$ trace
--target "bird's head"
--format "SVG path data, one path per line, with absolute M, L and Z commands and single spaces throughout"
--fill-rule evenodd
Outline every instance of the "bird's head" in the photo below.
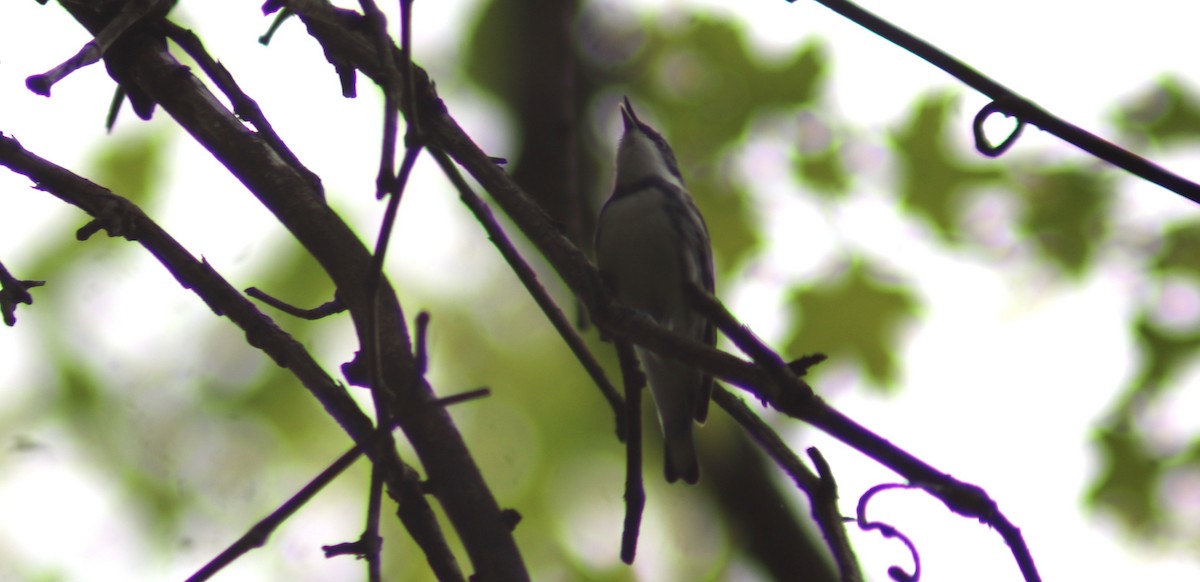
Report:
M 683 182 L 674 153 L 661 134 L 638 118 L 629 99 L 625 97 L 621 106 L 621 111 L 624 127 L 624 132 L 619 144 L 616 163 L 616 187 L 619 188 L 653 178 L 659 178 L 683 189 Z

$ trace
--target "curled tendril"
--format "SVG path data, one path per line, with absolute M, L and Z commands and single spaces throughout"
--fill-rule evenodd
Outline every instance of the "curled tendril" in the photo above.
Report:
M 919 553 L 912 541 L 894 527 L 886 523 L 868 521 L 866 517 L 866 508 L 873 496 L 883 491 L 893 489 L 907 489 L 912 487 L 905 484 L 886 484 L 876 485 L 863 494 L 857 505 L 856 522 L 859 528 L 864 531 L 878 530 L 884 538 L 897 538 L 905 544 L 909 550 L 914 562 L 914 570 L 911 575 L 898 566 L 892 565 L 887 571 L 890 578 L 897 582 L 916 582 L 920 580 L 921 569 Z
M 982 108 L 974 118 L 973 127 L 973 133 L 976 149 L 982 154 L 989 157 L 997 157 L 1005 153 L 1016 141 L 1020 135 L 1025 125 L 1025 121 L 1008 107 L 1008 99 L 999 99 L 991 102 Z M 1001 113 L 1008 117 L 1016 118 L 1016 126 L 1005 139 L 998 144 L 994 145 L 989 141 L 984 132 L 983 125 L 987 118 L 996 113 Z

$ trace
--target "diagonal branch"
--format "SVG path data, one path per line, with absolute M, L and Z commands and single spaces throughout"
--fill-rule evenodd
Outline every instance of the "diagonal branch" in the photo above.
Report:
M 325 202 L 309 180 L 279 156 L 277 152 L 216 99 L 209 90 L 169 53 L 164 42 L 147 34 L 124 40 L 121 52 L 107 56 L 109 66 L 116 62 L 130 81 L 167 112 L 257 197 L 317 260 L 332 279 L 355 324 L 361 346 L 372 345 L 367 331 L 378 325 L 380 359 L 385 388 L 392 411 L 426 471 L 433 494 L 438 497 L 480 576 L 521 581 L 529 577 L 510 529 L 447 411 L 429 405 L 436 400 L 431 387 L 414 372 L 416 365 L 402 309 L 389 282 L 382 280 L 376 293 L 366 285 L 372 257 L 352 229 Z M 328 19 L 317 24 L 352 30 L 365 58 L 378 60 L 374 42 L 361 23 L 363 16 L 316 1 L 294 3 L 298 14 L 300 4 L 317 6 Z M 94 35 L 103 30 L 112 16 L 71 1 L 62 5 Z
M 788 446 L 786 442 L 760 417 L 752 412 L 746 404 L 722 386 L 714 386 L 713 401 L 743 427 L 750 437 L 792 480 L 796 485 L 809 498 L 813 517 L 837 563 L 843 581 L 850 582 L 863 580 L 857 560 L 838 509 L 836 487 L 831 472 L 819 453 L 810 453 L 819 470 L 819 475 L 812 472 Z
M 616 419 L 618 440 L 625 441 L 625 405 L 621 397 L 608 379 L 602 367 L 588 348 L 583 339 L 567 319 L 565 315 L 539 281 L 535 272 L 520 254 L 494 216 L 490 208 L 470 187 L 444 152 L 435 151 L 433 155 L 459 193 L 460 198 L 482 225 L 488 236 L 538 305 L 598 387 L 613 410 Z
M 15 277 L 0 262 L 0 315 L 7 326 L 11 327 L 15 325 L 16 321 L 15 311 L 18 304 L 32 305 L 34 299 L 27 289 L 44 285 L 44 281 L 19 280 Z
M 1200 185 L 1171 172 L 1149 160 L 1114 144 L 1049 112 L 952 56 L 847 0 L 815 0 L 822 5 L 934 65 L 993 100 L 982 112 L 997 112 L 1016 117 L 1020 124 L 1028 123 L 1056 136 L 1100 159 L 1195 202 L 1200 204 Z M 978 148 L 987 155 L 998 155 L 1008 148 L 1015 138 L 1011 137 L 999 146 L 992 147 L 977 141 Z M 981 120 L 976 119 L 977 128 Z
M 755 365 L 692 340 L 678 336 L 616 305 L 605 294 L 597 272 L 582 252 L 555 227 L 540 208 L 465 134 L 448 112 L 421 69 L 414 67 L 423 131 L 431 146 L 447 153 L 481 184 L 582 300 L 600 329 L 615 338 L 625 338 L 662 355 L 686 362 L 742 388 L 789 416 L 808 422 L 876 460 L 943 501 L 952 510 L 961 515 L 978 518 L 996 528 L 1008 544 L 1028 581 L 1040 579 L 1021 534 L 1001 513 L 983 489 L 954 479 L 858 424 L 825 403 L 786 366 L 780 369 L 781 358 L 735 321 L 724 331 L 735 337 L 735 344 L 746 346 L 751 355 L 759 355 L 767 363 Z M 328 53 L 337 54 L 339 62 L 350 63 L 369 76 L 380 75 L 368 37 L 339 24 L 347 17 L 319 0 L 290 3 Z
M 13 138 L 0 134 L 0 164 L 33 180 L 39 188 L 91 214 L 96 220 L 80 229 L 79 237 L 85 238 L 103 228 L 111 236 L 121 236 L 139 243 L 160 261 L 184 288 L 192 290 L 218 315 L 225 315 L 246 332 L 248 344 L 262 350 L 279 365 L 291 371 L 378 466 L 387 467 L 388 492 L 400 505 L 402 522 L 424 551 L 435 570 L 455 571 L 458 567 L 432 510 L 422 492 L 417 471 L 400 460 L 394 449 L 384 452 L 373 446 L 375 431 L 370 421 L 342 386 L 329 377 L 302 345 L 281 329 L 205 262 L 193 256 L 130 201 L 27 151 Z

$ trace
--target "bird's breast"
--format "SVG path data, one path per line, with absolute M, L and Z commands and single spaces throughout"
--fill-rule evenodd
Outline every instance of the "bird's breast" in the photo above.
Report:
M 676 220 L 672 217 L 667 193 L 653 187 L 624 194 L 610 201 L 602 211 L 596 249 L 598 266 L 620 300 L 631 307 L 642 310 L 659 319 L 672 315 L 675 306 L 681 305 L 682 286 L 680 248 L 681 240 L 677 230 Z

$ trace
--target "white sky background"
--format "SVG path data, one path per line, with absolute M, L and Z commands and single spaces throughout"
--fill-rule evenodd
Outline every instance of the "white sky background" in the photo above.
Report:
M 899 394 L 886 398 L 848 384 L 833 387 L 836 407 L 941 470 L 984 487 L 1022 530 L 1045 580 L 1197 580 L 1200 566 L 1184 549 L 1157 551 L 1123 538 L 1110 525 L 1082 514 L 1082 492 L 1095 471 L 1089 433 L 1137 363 L 1126 329 L 1136 296 L 1127 267 L 1114 260 L 1078 286 L 1060 286 L 1041 273 L 1000 272 L 972 257 L 948 255 L 902 221 L 883 194 L 868 191 L 834 213 L 791 194 L 763 194 L 771 241 L 813 251 L 797 265 L 776 253 L 752 268 L 747 283 L 729 294 L 736 310 L 760 335 L 778 340 L 778 286 L 817 275 L 837 258 L 837 245 L 848 243 L 888 259 L 904 273 L 916 273 L 927 316 L 900 354 L 905 374 Z M 1195 26 L 1200 10 L 1189 3 L 1154 1 L 1138 3 L 1015 0 L 1007 3 L 871 0 L 862 4 L 1076 124 L 1107 137 L 1112 106 L 1168 71 L 1197 83 Z M 371 202 L 380 116 L 372 87 L 361 82 L 359 100 L 343 100 L 325 59 L 295 21 L 285 26 L 268 50 L 255 43 L 267 24 L 254 0 L 183 2 L 182 11 L 208 46 L 262 106 L 281 135 L 323 180 L 337 209 L 373 236 L 381 206 Z M 861 139 L 881 144 L 917 95 L 931 88 L 951 88 L 962 94 L 959 130 L 967 138 L 970 117 L 987 101 L 935 68 L 810 1 L 755 0 L 730 9 L 715 1 L 703 3 L 739 19 L 765 54 L 784 53 L 814 35 L 825 40 L 832 56 L 831 92 L 839 112 L 867 132 Z M 27 149 L 80 172 L 101 139 L 112 83 L 99 66 L 78 72 L 55 87 L 49 100 L 23 90 L 25 76 L 46 71 L 76 51 L 88 37 L 57 7 L 16 0 L 5 3 L 0 21 L 0 131 L 18 136 Z M 67 454 L 0 478 L 0 552 L 37 556 L 48 564 L 79 562 L 78 575 L 93 579 L 158 579 L 186 574 L 193 564 L 166 564 L 145 572 L 146 555 L 110 543 L 123 516 L 102 501 L 113 493 L 91 483 Z M 285 235 L 253 199 L 183 135 L 173 141 L 170 192 L 153 215 L 190 250 L 234 279 L 271 259 L 263 254 Z M 902 528 L 921 548 L 926 581 L 1019 579 L 1011 554 L 995 533 L 916 493 L 890 493 L 872 505 L 872 515 Z M 445 291 L 462 280 L 447 276 L 443 265 L 456 260 L 465 272 L 489 273 L 498 268 L 492 248 L 474 248 L 451 227 L 465 221 L 429 163 L 416 174 L 416 195 L 406 196 L 394 249 L 427 240 L 435 223 L 439 244 L 424 243 L 419 257 L 393 253 L 390 272 L 426 290 Z M 508 131 L 496 109 L 455 79 L 449 63 L 472 2 L 417 2 L 416 51 L 441 58 L 427 63 L 456 118 L 489 152 L 504 155 Z M 127 318 L 118 336 L 93 338 L 116 358 L 135 357 L 163 341 L 162 329 L 137 319 L 139 312 L 183 313 L 194 322 L 210 315 L 190 293 L 155 293 L 122 305 L 144 277 L 163 285 L 162 267 L 148 260 L 123 267 L 129 280 L 105 282 L 99 301 Z M 17 276 L 29 271 L 22 257 L 41 236 L 72 236 L 82 214 L 29 187 L 26 179 L 0 170 L 0 258 Z M 847 515 L 865 488 L 897 477 L 835 442 L 805 432 L 796 443 L 819 445 L 837 474 Z M 1194 215 L 1196 207 L 1158 188 L 1125 180 L 1120 203 L 1125 219 L 1149 224 L 1158 217 Z M 0 407 L 28 396 L 21 378 L 38 367 L 21 356 L 20 326 L 0 331 Z M 894 542 L 856 534 L 854 540 L 870 579 L 884 580 L 886 565 L 909 567 L 907 554 Z M 1013 151 L 1053 148 L 1060 156 L 1082 156 L 1030 127 Z M 74 501 L 70 536 L 43 518 L 65 500 Z M 212 240 L 207 234 L 216 222 L 250 235 L 234 241 Z M 1200 163 L 1178 155 L 1168 165 L 1185 176 L 1200 178 Z M 221 579 L 258 579 L 273 566 L 262 563 Z M 141 123 L 126 108 L 115 135 L 136 133 Z M 1183 434 L 1196 430 L 1196 419 L 1170 418 Z M 680 8 L 683 2 L 640 2 L 639 9 Z M 36 305 L 18 310 L 18 319 L 32 320 Z M 311 123 L 314 109 L 325 124 Z M 345 575 L 362 576 L 356 564 Z M 780 172 L 767 161 L 761 171 Z

